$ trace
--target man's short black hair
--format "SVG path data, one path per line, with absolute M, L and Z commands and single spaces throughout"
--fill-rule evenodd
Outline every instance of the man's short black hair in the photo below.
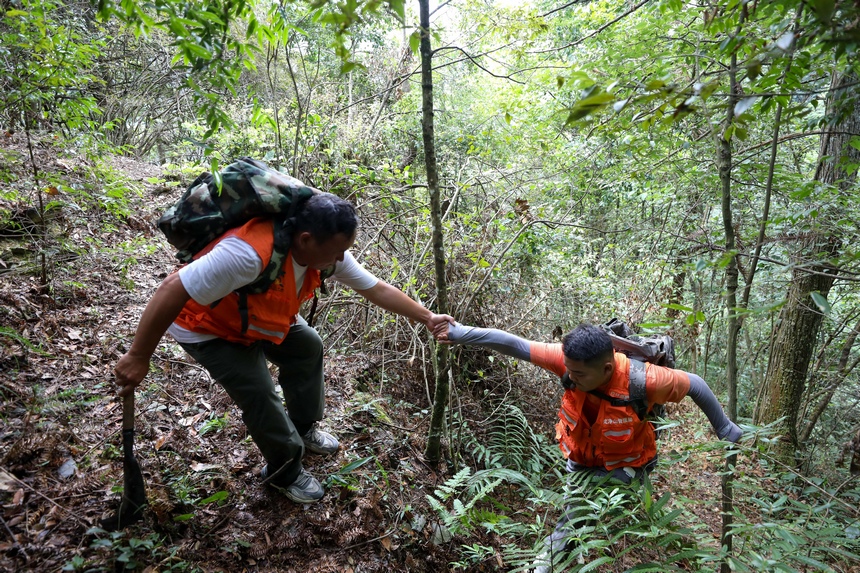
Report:
M 592 364 L 598 361 L 611 360 L 613 356 L 613 347 L 611 337 L 601 328 L 592 324 L 582 323 L 565 336 L 562 342 L 564 356 L 571 360 L 588 364 Z
M 355 234 L 358 224 L 358 217 L 354 206 L 347 201 L 331 193 L 320 192 L 315 194 L 304 202 L 297 213 L 294 234 L 309 232 L 317 242 L 324 242 L 339 234 L 351 237 Z

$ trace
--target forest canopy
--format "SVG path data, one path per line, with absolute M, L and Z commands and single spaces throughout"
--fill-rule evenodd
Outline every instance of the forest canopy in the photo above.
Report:
M 592 503 L 607 525 L 593 530 L 569 570 L 856 571 L 860 560 L 860 378 L 860 252 L 860 56 L 860 6 L 848 0 L 714 1 L 649 0 L 382 2 L 191 0 L 68 2 L 60 0 L 0 0 L 0 400 L 0 495 L 4 528 L 2 564 L 29 570 L 169 570 L 291 570 L 290 559 L 309 542 L 308 570 L 339 570 L 348 557 L 353 571 L 525 570 L 565 502 L 559 498 L 566 484 L 554 433 L 561 390 L 557 380 L 523 362 L 477 349 L 438 345 L 408 321 L 361 304 L 341 286 L 321 297 L 316 326 L 326 345 L 327 384 L 337 393 L 335 413 L 354 440 L 354 455 L 326 465 L 332 514 L 356 515 L 337 524 L 313 522 L 278 546 L 227 514 L 216 490 L 243 500 L 257 455 L 249 443 L 233 470 L 210 476 L 186 468 L 234 455 L 218 438 L 242 425 L 238 413 L 167 336 L 161 343 L 142 394 L 143 462 L 165 487 L 146 526 L 113 536 L 90 529 L 115 494 L 119 419 L 109 378 L 146 299 L 176 262 L 152 223 L 202 171 L 216 172 L 240 157 L 251 157 L 356 205 L 361 221 L 354 254 L 368 269 L 427 307 L 472 325 L 503 329 L 532 340 L 555 342 L 579 323 L 621 318 L 642 334 L 669 333 L 675 341 L 679 368 L 700 375 L 746 434 L 736 449 L 719 442 L 691 409 L 669 410 L 670 442 L 661 444 L 659 494 L 625 506 L 609 493 Z M 157 467 L 162 414 L 189 402 L 179 390 L 166 398 L 156 386 L 218 393 L 224 398 L 180 430 L 210 446 L 176 446 L 175 460 Z M 356 565 L 349 547 L 381 544 L 379 556 Z M 116 420 L 115 428 L 75 427 L 94 414 Z M 64 540 L 40 550 L 39 531 L 63 533 Z M 200 531 L 229 524 L 211 549 Z M 70 477 L 55 477 L 67 458 L 77 463 Z M 383 453 L 396 443 L 410 443 L 411 452 Z M 72 330 L 81 353 L 63 349 Z M 34 437 L 61 428 L 57 443 Z M 698 498 L 679 484 L 701 481 Z M 72 509 L 79 492 L 89 505 Z

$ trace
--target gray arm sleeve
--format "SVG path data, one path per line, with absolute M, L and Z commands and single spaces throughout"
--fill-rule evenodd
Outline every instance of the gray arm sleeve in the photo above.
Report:
M 476 345 L 492 349 L 500 353 L 530 362 L 530 350 L 529 341 L 501 330 L 465 326 L 458 323 L 448 327 L 448 340 L 455 344 Z
M 727 417 L 716 397 L 702 378 L 692 373 L 688 373 L 690 381 L 690 387 L 688 395 L 706 415 L 712 426 L 721 440 L 726 440 L 732 442 L 736 442 L 740 439 L 742 431 L 738 426 Z

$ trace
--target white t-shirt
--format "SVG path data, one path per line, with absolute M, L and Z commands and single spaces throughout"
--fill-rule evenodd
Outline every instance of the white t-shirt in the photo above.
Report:
M 250 244 L 236 237 L 228 237 L 217 244 L 210 252 L 180 269 L 179 278 L 192 299 L 204 306 L 219 300 L 234 291 L 254 281 L 262 271 L 262 261 Z M 357 291 L 370 289 L 380 281 L 357 262 L 348 250 L 344 255 L 344 259 L 336 264 L 334 273 L 331 278 Z M 167 329 L 177 342 L 188 343 L 196 343 L 217 338 L 212 335 L 192 332 L 174 323 Z M 292 262 L 298 295 L 308 268 Z

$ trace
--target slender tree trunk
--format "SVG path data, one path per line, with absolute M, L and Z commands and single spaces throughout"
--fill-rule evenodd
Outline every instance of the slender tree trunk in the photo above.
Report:
M 823 316 L 812 298 L 811 292 L 826 298 L 834 282 L 834 269 L 826 262 L 840 250 L 842 239 L 834 230 L 836 218 L 840 216 L 835 205 L 829 209 L 825 206 L 818 220 L 818 228 L 803 238 L 791 281 L 772 340 L 772 349 L 763 391 L 755 412 L 755 423 L 760 424 L 771 423 L 784 417 L 781 427 L 784 439 L 779 442 L 773 453 L 786 463 L 794 464 L 799 445 L 798 415 L 806 383 L 807 376 Z M 853 74 L 844 76 L 834 73 L 826 106 L 826 117 L 832 118 L 827 132 L 822 137 L 819 152 L 819 163 L 815 179 L 825 185 L 835 185 L 842 190 L 847 190 L 856 178 L 856 172 L 847 173 L 843 170 L 846 163 L 860 163 L 860 151 L 848 145 L 851 134 L 860 132 L 860 102 L 855 98 L 849 110 L 845 109 L 844 98 L 850 95 L 858 78 Z
M 737 314 L 737 297 L 739 273 L 736 249 L 736 242 L 731 201 L 731 179 L 732 157 L 731 139 L 729 130 L 733 123 L 735 106 L 738 100 L 737 71 L 737 55 L 732 53 L 729 74 L 730 91 L 727 106 L 725 123 L 718 142 L 717 161 L 721 186 L 721 203 L 726 253 L 730 256 L 729 263 L 726 268 L 726 306 L 728 313 L 726 352 L 726 382 L 728 390 L 728 416 L 735 421 L 737 417 L 737 344 L 740 325 Z M 731 469 L 737 458 L 733 454 L 727 461 L 727 467 L 721 478 L 722 494 L 722 544 L 728 556 L 732 554 L 733 493 Z M 729 562 L 723 561 L 721 565 L 721 573 L 730 572 Z
M 445 275 L 445 260 L 441 216 L 441 206 L 435 150 L 432 69 L 432 55 L 429 28 L 429 0 L 419 0 L 421 35 L 420 44 L 422 88 L 422 132 L 431 209 L 431 217 L 433 233 L 432 242 L 437 290 L 437 312 L 444 314 L 448 313 L 447 287 Z M 429 433 L 425 456 L 430 463 L 438 463 L 441 458 L 441 441 L 445 428 L 445 414 L 449 393 L 448 377 L 449 363 L 449 352 L 445 345 L 436 345 L 435 377 L 436 385 Z
M 276 42 L 274 46 L 267 44 L 266 71 L 266 75 L 270 90 L 275 121 L 276 153 L 276 166 L 280 167 L 284 161 L 283 146 L 279 113 L 279 98 L 276 86 L 278 84 L 277 75 L 277 55 L 279 47 Z M 273 73 L 273 66 L 275 71 Z

